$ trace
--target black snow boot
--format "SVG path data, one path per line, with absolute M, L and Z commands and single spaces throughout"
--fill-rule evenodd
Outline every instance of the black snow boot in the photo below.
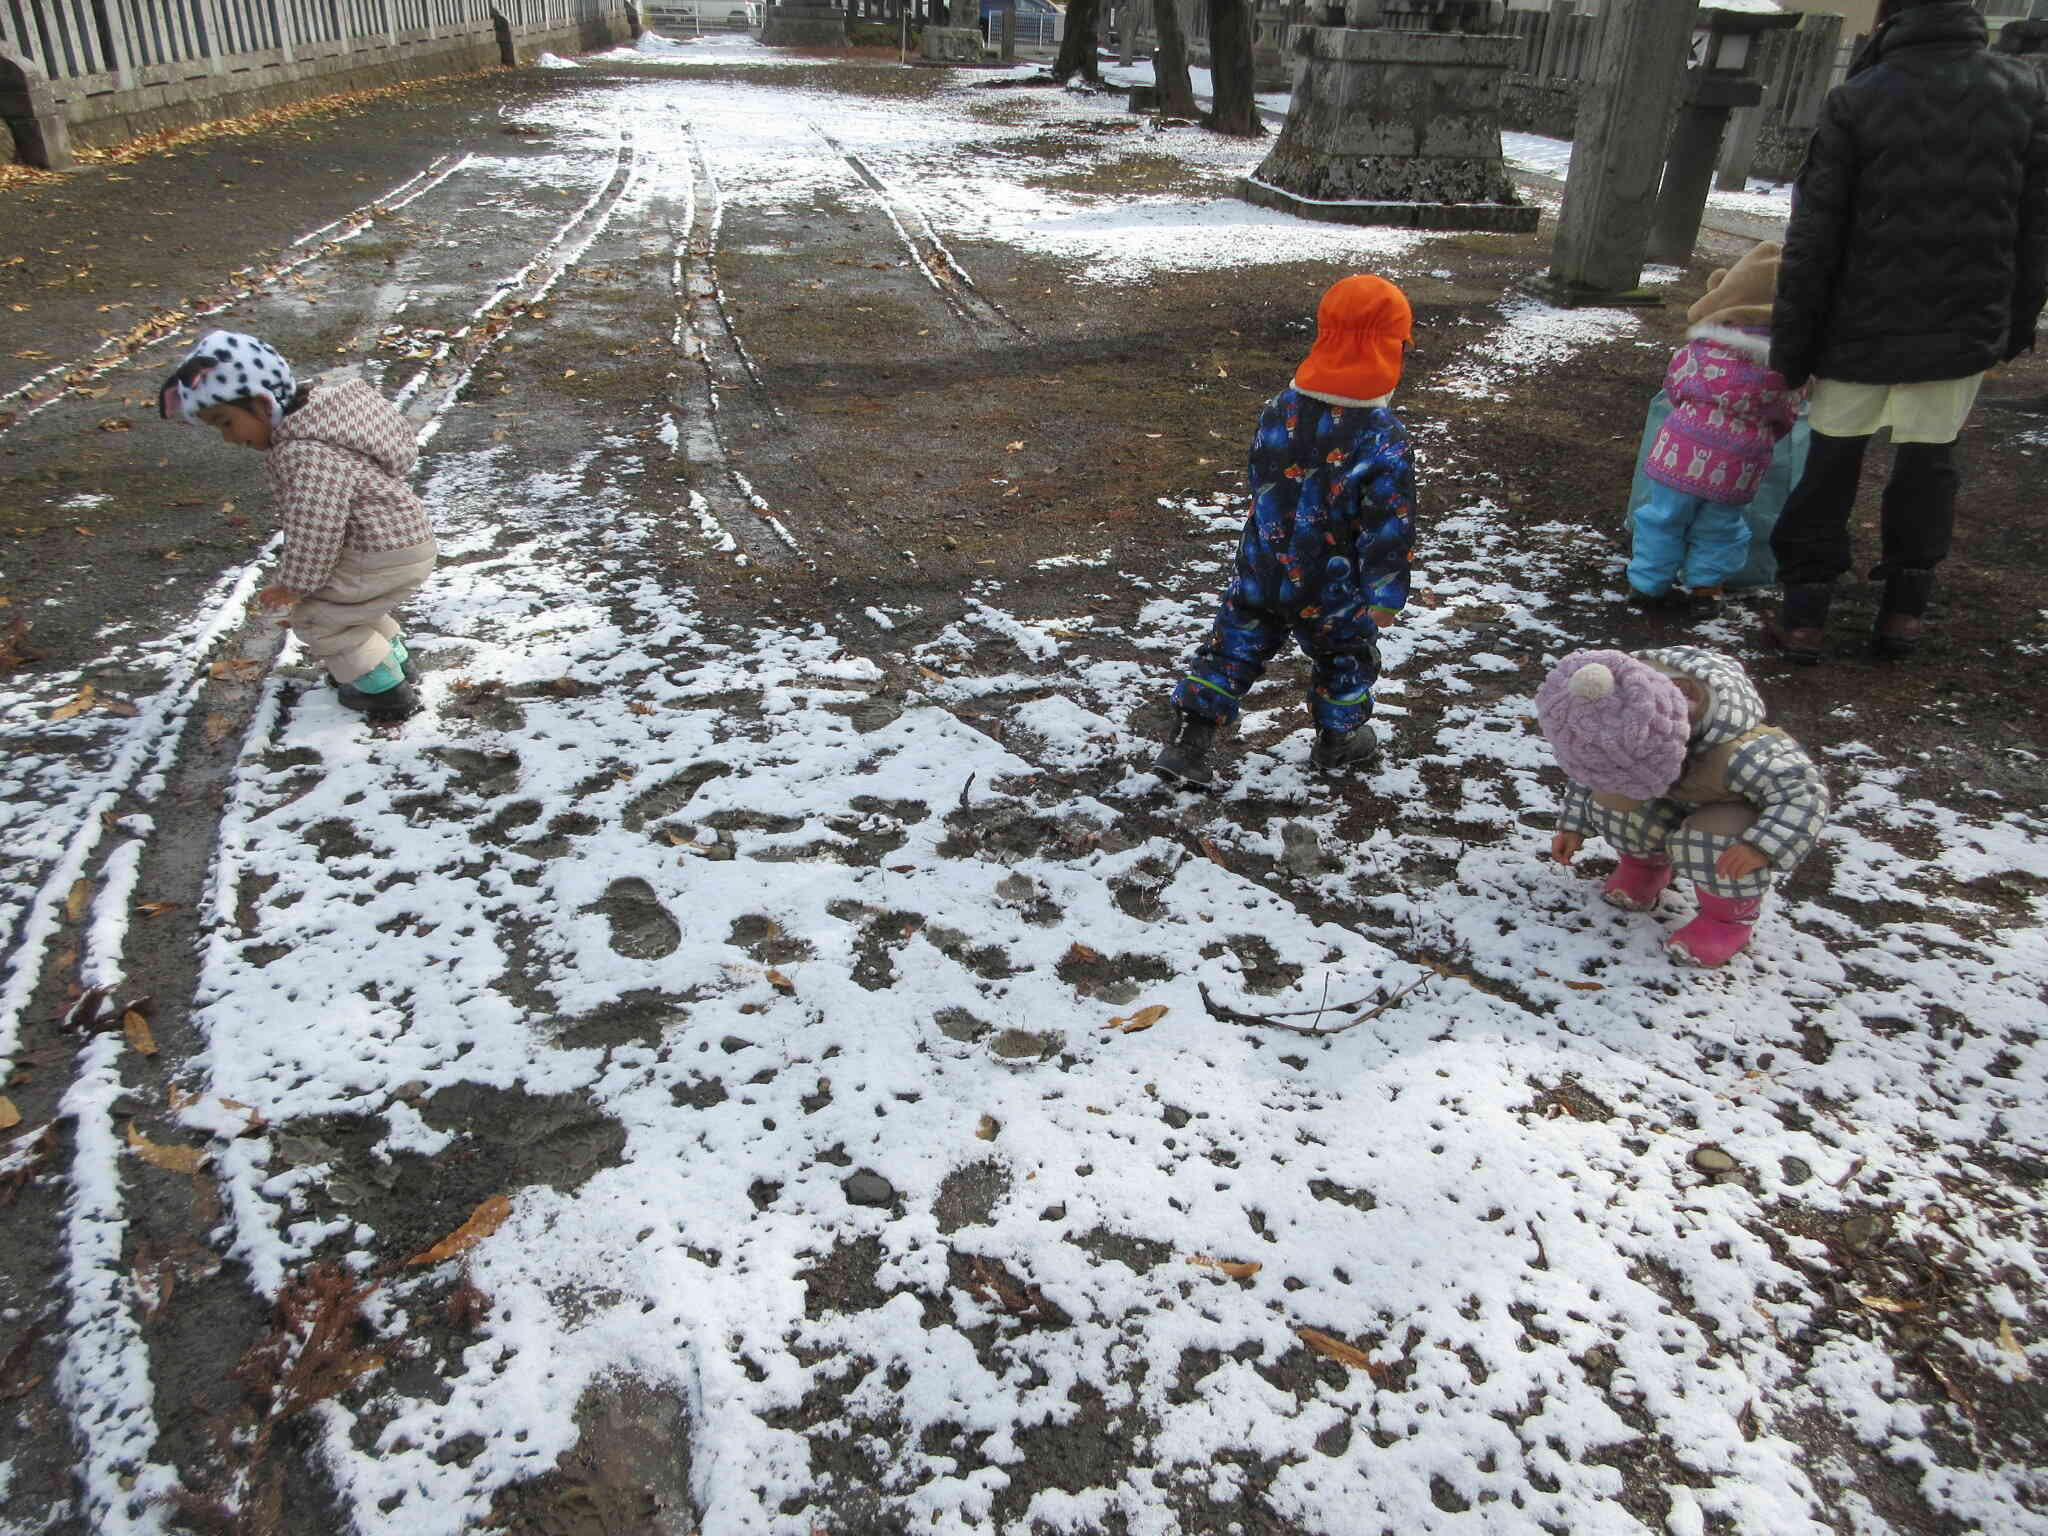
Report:
M 1209 759 L 1218 729 L 1217 722 L 1181 712 L 1173 739 L 1162 748 L 1153 763 L 1153 770 L 1163 777 L 1175 779 L 1198 788 L 1211 789 L 1215 785 Z
M 1898 660 L 1910 657 L 1918 649 L 1923 633 L 1923 617 L 1933 591 L 1935 576 L 1933 569 L 1911 569 L 1880 567 L 1872 575 L 1882 577 L 1885 583 L 1873 637 L 1873 651 L 1879 659 Z
M 1310 761 L 1313 768 L 1326 773 L 1367 769 L 1377 766 L 1380 759 L 1380 747 L 1371 726 L 1363 724 L 1349 731 L 1318 727 Z
M 1801 665 L 1815 665 L 1821 660 L 1825 626 L 1833 592 L 1832 582 L 1785 585 L 1780 613 L 1765 624 L 1768 642 L 1782 653 L 1786 660 Z
M 337 687 L 338 701 L 346 708 L 362 713 L 372 724 L 389 724 L 405 720 L 418 712 L 422 706 L 416 691 L 410 682 L 402 681 L 393 688 L 369 694 L 346 683 Z

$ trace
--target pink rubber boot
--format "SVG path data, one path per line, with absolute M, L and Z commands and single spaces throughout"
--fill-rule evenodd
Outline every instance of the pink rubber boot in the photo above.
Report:
M 1617 868 L 1602 887 L 1602 898 L 1613 906 L 1632 911 L 1648 911 L 1655 907 L 1662 893 L 1673 879 L 1674 869 L 1670 861 L 1623 853 Z
M 1702 887 L 1696 887 L 1699 913 L 1667 939 L 1666 950 L 1679 965 L 1712 968 L 1722 966 L 1748 944 L 1761 904 L 1760 898 L 1737 899 L 1719 896 Z

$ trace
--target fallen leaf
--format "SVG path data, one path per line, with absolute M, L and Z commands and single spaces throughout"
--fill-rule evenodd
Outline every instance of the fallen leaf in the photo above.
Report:
M 766 978 L 777 991 L 789 995 L 794 995 L 796 989 L 794 983 L 785 975 L 777 970 L 771 969 L 766 972 Z
M 945 681 L 944 675 L 922 664 L 918 664 L 917 669 L 919 673 L 931 680 L 941 682 Z
M 133 422 L 126 418 L 107 418 L 98 423 L 98 430 L 105 432 L 117 432 L 133 430 Z
M 1125 1033 L 1133 1033 L 1148 1030 L 1170 1011 L 1169 1005 L 1147 1005 L 1132 1015 L 1112 1017 L 1105 1027 L 1115 1028 Z
M 1006 445 L 1006 451 L 1011 452 L 1021 451 L 1025 446 L 1024 442 L 1020 441 L 1012 441 Z
M 73 882 L 66 899 L 66 916 L 69 921 L 77 922 L 84 916 L 89 906 L 93 886 L 89 879 L 79 878 Z
M 1915 1300 L 1901 1300 L 1879 1296 L 1857 1296 L 1859 1303 L 1875 1311 L 1894 1314 L 1908 1313 L 1924 1309 L 1925 1302 Z
M 409 1266 L 439 1263 L 468 1251 L 496 1231 L 509 1216 L 511 1209 L 509 1196 L 501 1194 L 490 1197 L 481 1203 L 462 1226 L 430 1248 L 404 1262 Z
M 1567 988 L 1578 991 L 1595 991 L 1604 990 L 1604 985 L 1596 982 L 1566 980 L 1562 983 Z
M 1211 840 L 1204 838 L 1199 840 L 1199 844 L 1205 856 L 1218 865 L 1224 865 L 1224 860 L 1222 854 Z
M 55 709 L 48 718 L 53 723 L 71 718 L 92 708 L 95 702 L 95 689 L 90 683 L 81 686 L 77 693 L 69 700 Z
M 141 1011 L 131 1008 L 122 1013 L 121 1020 L 124 1034 L 131 1048 L 144 1056 L 153 1056 L 159 1052 L 146 1016 Z
M 209 743 L 217 744 L 224 740 L 233 732 L 234 723 L 231 717 L 223 713 L 215 712 L 207 714 L 204 724 L 204 732 Z
M 9 1098 L 0 1095 L 0 1130 L 10 1129 L 20 1123 L 22 1118 L 20 1112 Z
M 246 680 L 254 677 L 262 671 L 264 664 L 260 659 L 249 657 L 236 657 L 213 662 L 209 668 L 210 675 L 216 679 L 229 680 Z
M 1087 963 L 1098 961 L 1102 958 L 1099 952 L 1084 944 L 1075 941 L 1066 953 L 1064 960 L 1069 963 Z
M 174 901 L 159 900 L 139 904 L 135 910 L 145 917 L 154 917 L 177 909 L 180 904 Z
M 1300 1327 L 1295 1330 L 1297 1336 L 1314 1351 L 1347 1366 L 1372 1373 L 1376 1367 L 1365 1353 L 1331 1335 L 1312 1328 Z
M 1000 1130 L 999 1123 L 992 1117 L 984 1113 L 980 1118 L 975 1134 L 979 1140 L 994 1140 Z
M 655 712 L 652 706 L 642 701 L 635 700 L 628 703 L 629 714 L 644 716 L 651 715 Z
M 1261 1263 L 1254 1261 L 1225 1261 L 1198 1254 L 1190 1256 L 1189 1262 L 1196 1265 L 1214 1269 L 1232 1279 L 1246 1279 L 1258 1273 L 1263 1267 Z
M 204 1154 L 201 1148 L 153 1143 L 142 1135 L 131 1121 L 128 1127 L 128 1142 L 131 1149 L 154 1167 L 194 1176 L 199 1170 Z

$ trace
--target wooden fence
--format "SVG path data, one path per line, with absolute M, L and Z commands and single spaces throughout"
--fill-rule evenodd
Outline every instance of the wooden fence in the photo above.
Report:
M 630 36 L 636 24 L 630 0 L 0 0 L 0 105 L 19 157 L 40 164 L 62 163 L 71 137 L 100 141 L 371 81 L 515 60 L 515 44 L 574 48 Z

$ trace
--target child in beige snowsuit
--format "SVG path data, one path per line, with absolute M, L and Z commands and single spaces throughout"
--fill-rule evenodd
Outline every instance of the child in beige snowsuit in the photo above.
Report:
M 257 595 L 260 608 L 290 608 L 288 622 L 306 649 L 327 667 L 343 704 L 378 722 L 400 721 L 419 709 L 414 669 L 391 610 L 419 589 L 431 572 L 438 552 L 424 508 L 404 482 L 417 459 L 416 440 L 397 410 L 362 379 L 319 379 L 299 386 L 283 356 L 253 336 L 214 330 L 201 339 L 159 393 L 163 418 L 213 426 L 227 443 L 267 451 L 267 480 L 285 536 L 278 581 Z

